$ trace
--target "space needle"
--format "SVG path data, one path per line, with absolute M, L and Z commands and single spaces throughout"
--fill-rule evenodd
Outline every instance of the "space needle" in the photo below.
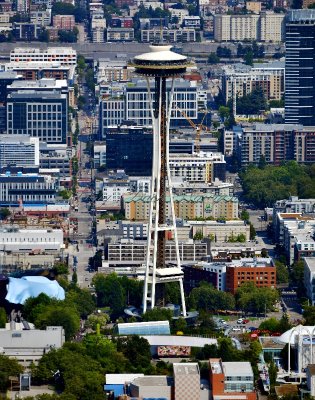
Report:
M 174 93 L 175 80 L 186 72 L 193 64 L 184 56 L 171 51 L 172 46 L 164 44 L 150 45 L 150 52 L 142 54 L 133 58 L 129 65 L 134 68 L 136 73 L 144 77 L 147 83 L 148 99 L 151 114 L 153 133 L 153 146 L 152 179 L 151 184 L 147 250 L 143 296 L 143 313 L 152 308 L 165 306 L 165 283 L 172 282 L 178 282 L 180 287 L 182 314 L 185 318 L 187 314 L 183 286 L 183 273 L 181 269 L 179 247 L 176 226 L 176 220 L 169 163 L 169 132 Z M 176 264 L 168 265 L 166 261 L 166 241 L 168 232 L 172 232 L 175 244 Z M 167 79 L 171 84 L 171 89 L 167 91 Z M 150 84 L 154 79 L 154 90 Z

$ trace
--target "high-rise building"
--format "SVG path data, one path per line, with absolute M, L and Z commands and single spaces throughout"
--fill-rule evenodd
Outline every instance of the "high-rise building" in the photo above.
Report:
M 46 61 L 53 61 L 58 62 L 62 65 L 76 65 L 77 58 L 77 54 L 75 50 L 70 47 L 50 47 L 46 49 L 32 48 L 16 48 L 10 52 L 10 62 L 37 61 L 37 62 Z
M 49 143 L 66 143 L 68 123 L 67 94 L 57 93 L 53 91 L 51 93 L 32 90 L 19 90 L 9 94 L 7 102 L 7 134 L 17 134 L 28 135 L 39 138 L 39 140 Z
M 315 39 L 315 10 L 308 9 L 306 10 L 292 10 L 288 12 L 286 23 L 286 50 L 285 73 L 285 122 L 293 124 L 301 124 L 305 126 L 315 126 L 315 55 L 314 51 Z

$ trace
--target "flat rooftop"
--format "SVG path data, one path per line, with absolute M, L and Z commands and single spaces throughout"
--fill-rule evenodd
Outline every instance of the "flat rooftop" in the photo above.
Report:
M 253 371 L 250 362 L 222 362 L 224 372 L 225 376 L 252 376 L 253 378 Z
M 139 386 L 149 386 L 147 387 L 156 386 L 170 386 L 171 384 L 172 379 L 170 377 L 166 376 L 142 376 L 144 377 L 139 377 L 134 379 L 131 383 L 134 385 Z
M 197 363 L 174 363 L 173 366 L 175 375 L 199 375 L 199 368 Z

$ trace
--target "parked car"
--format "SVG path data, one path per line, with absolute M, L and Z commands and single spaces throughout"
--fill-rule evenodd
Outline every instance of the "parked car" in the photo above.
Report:
M 232 328 L 232 331 L 235 332 L 241 332 L 241 328 L 236 326 Z
M 244 322 L 243 323 L 243 318 L 241 318 L 237 320 L 237 324 L 243 324 Z

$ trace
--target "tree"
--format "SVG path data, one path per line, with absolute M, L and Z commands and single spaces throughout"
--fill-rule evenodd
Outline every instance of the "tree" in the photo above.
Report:
M 155 309 L 147 310 L 145 314 L 143 314 L 143 321 L 164 321 L 166 320 L 171 321 L 171 320 L 173 316 L 172 312 L 170 309 L 162 308 L 153 308 Z
M 0 219 L 3 220 L 8 218 L 11 214 L 10 210 L 7 208 L 0 208 Z
M 78 281 L 78 278 L 77 273 L 75 270 L 72 275 L 72 279 L 71 280 L 74 285 L 76 285 Z
M 216 53 L 218 57 L 229 58 L 231 58 L 231 50 L 228 48 L 224 46 L 223 47 L 219 46 L 218 45 Z
M 265 154 L 261 154 L 258 165 L 259 170 L 260 169 L 264 169 L 266 166 L 267 165 L 265 156 L 263 155 Z
M 7 357 L 8 356 L 2 355 L 0 353 L 0 391 L 4 391 L 9 388 L 9 383 L 10 385 L 9 378 L 11 376 L 17 376 L 21 373 L 23 372 L 23 368 L 18 362 L 16 359 Z
M 216 64 L 220 62 L 220 59 L 217 54 L 212 52 L 212 53 L 209 54 L 208 59 L 208 63 L 211 64 Z
M 113 273 L 106 276 L 102 274 L 96 274 L 93 278 L 92 283 L 94 284 L 97 297 L 97 302 L 98 306 L 108 306 L 111 308 L 112 314 L 116 315 L 121 313 L 125 305 L 123 289 L 119 279 L 115 273 Z
M 274 289 L 266 287 L 259 288 L 255 286 L 254 282 L 246 282 L 239 287 L 236 292 L 236 303 L 238 308 L 247 312 L 260 313 L 264 313 L 272 310 L 274 305 L 277 300 L 279 296 L 278 292 Z
M 117 341 L 117 348 L 118 352 L 122 352 L 126 358 L 130 361 L 131 367 L 133 371 L 144 371 L 150 367 L 151 363 L 151 357 L 150 346 L 147 340 L 139 336 L 133 335 L 126 338 L 119 338 Z
M 99 314 L 94 314 L 89 316 L 85 324 L 86 327 L 94 330 L 95 332 L 98 324 L 100 327 L 101 328 L 105 326 L 109 320 L 109 316 L 107 314 L 103 313 Z
M 72 31 L 64 30 L 60 30 L 58 31 L 59 41 L 62 42 L 69 43 L 73 43 L 77 42 L 78 31 L 75 27 Z
M 91 294 L 88 289 L 83 289 L 76 287 L 67 291 L 65 303 L 70 306 L 75 307 L 79 314 L 81 318 L 85 319 L 92 313 L 93 313 L 96 307 L 95 298 Z
M 2 307 L 0 307 L 0 328 L 5 328 L 7 321 L 7 315 L 5 309 Z
M 271 388 L 272 388 L 276 385 L 277 373 L 278 370 L 276 364 L 272 361 L 269 366 L 268 371 L 270 383 Z
M 49 33 L 46 29 L 42 29 L 42 30 L 38 36 L 38 40 L 41 42 L 45 42 L 48 43 L 49 41 Z
M 233 310 L 235 307 L 235 301 L 232 293 L 222 292 L 216 289 L 206 283 L 201 283 L 200 287 L 194 288 L 191 292 L 189 296 L 189 302 L 192 308 L 199 310 L 209 311 L 224 310 Z
M 250 240 L 254 240 L 256 236 L 256 231 L 252 223 L 250 223 Z
M 220 106 L 218 110 L 218 112 L 221 118 L 224 120 L 228 118 L 229 118 L 230 114 L 230 108 L 225 106 Z
M 243 221 L 249 221 L 250 216 L 249 215 L 248 211 L 246 209 L 242 209 L 241 214 L 240 216 Z
M 310 326 L 314 326 L 315 324 L 315 306 L 306 306 L 305 308 L 304 306 L 303 317 L 305 320 L 305 325 Z
M 201 240 L 203 239 L 203 235 L 202 231 L 197 231 L 194 236 L 193 239 L 194 240 Z
M 287 284 L 289 280 L 289 272 L 285 264 L 281 262 L 278 260 L 276 260 L 275 264 L 276 268 L 276 272 L 277 284 Z
M 246 65 L 248 65 L 252 66 L 253 64 L 253 53 L 252 49 L 250 49 L 245 53 L 244 60 Z
M 80 324 L 80 318 L 78 312 L 73 308 L 68 306 L 64 306 L 64 304 L 60 304 L 56 305 L 49 305 L 43 308 L 41 313 L 37 316 L 34 322 L 36 329 L 46 329 L 47 326 L 61 326 L 64 328 L 66 340 L 70 340 L 75 334 L 79 330 Z
M 187 323 L 185 319 L 181 317 L 176 320 L 175 321 L 174 325 L 174 329 L 177 333 L 178 331 L 180 332 L 184 332 L 187 327 Z
M 63 392 L 64 399 L 72 399 L 73 395 L 75 399 L 90 400 L 93 392 L 93 400 L 100 400 L 104 399 L 103 387 L 104 379 L 104 370 L 99 362 L 90 356 L 87 349 L 84 344 L 73 343 L 69 343 L 57 350 L 52 350 L 44 355 L 39 362 L 38 367 L 35 368 L 33 374 L 35 379 L 42 381 L 47 381 L 56 384 L 58 389 Z M 52 371 L 59 371 L 59 378 L 56 382 L 53 377 Z

